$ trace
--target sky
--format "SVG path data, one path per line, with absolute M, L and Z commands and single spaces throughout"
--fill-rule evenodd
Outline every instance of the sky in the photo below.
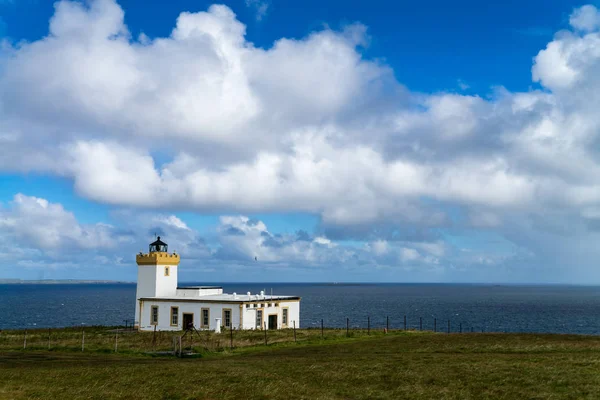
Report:
M 597 4 L 562 0 L 415 2 L 373 0 L 368 2 L 255 0 L 239 0 L 216 4 L 204 1 L 89 0 L 85 1 L 0 0 L 0 260 L 0 279 L 81 279 L 136 280 L 135 256 L 158 235 L 181 255 L 180 281 L 211 282 L 447 282 L 600 284 L 600 12 Z

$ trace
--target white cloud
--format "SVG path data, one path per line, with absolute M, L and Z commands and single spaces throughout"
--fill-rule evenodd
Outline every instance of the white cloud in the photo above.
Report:
M 464 80 L 458 79 L 457 84 L 460 89 L 464 91 L 470 88 L 470 85 L 463 81 Z
M 581 7 L 574 10 L 570 17 L 569 22 L 571 26 L 579 30 L 586 32 L 591 32 L 600 29 L 600 13 L 596 7 L 592 5 L 585 5 Z
M 336 261 L 349 255 L 353 250 L 335 249 L 336 245 L 325 237 L 319 236 L 312 238 L 300 238 L 295 235 L 286 234 L 284 235 L 270 232 L 262 221 L 251 219 L 245 216 L 221 216 L 219 228 L 219 248 L 216 254 L 217 258 L 241 261 L 257 261 L 271 263 L 281 263 L 287 265 L 304 264 L 308 266 L 321 265 Z
M 98 202 L 122 206 L 235 213 L 274 212 L 306 212 L 319 215 L 325 231 L 345 230 L 374 245 L 359 254 L 337 245 L 333 236 L 325 235 L 332 243 L 320 243 L 319 235 L 305 242 L 270 233 L 265 227 L 239 217 L 226 217 L 220 224 L 244 234 L 219 236 L 223 250 L 203 248 L 196 256 L 244 257 L 279 262 L 287 258 L 315 263 L 371 256 L 431 261 L 454 254 L 435 237 L 435 229 L 452 225 L 451 209 L 464 209 L 466 218 L 452 229 L 492 229 L 542 258 L 544 251 L 526 232 L 557 230 L 553 226 L 537 222 L 532 229 L 521 221 L 538 221 L 545 215 L 557 215 L 583 230 L 592 229 L 596 221 L 580 211 L 600 208 L 600 166 L 598 160 L 600 81 L 600 38 L 597 9 L 591 5 L 576 9 L 569 20 L 573 29 L 559 32 L 534 59 L 531 78 L 543 88 L 517 94 L 498 87 L 487 97 L 442 93 L 411 93 L 395 80 L 391 67 L 363 57 L 360 49 L 369 42 L 365 27 L 357 23 L 337 32 L 325 28 L 300 39 L 281 38 L 269 49 L 257 47 L 245 38 L 245 27 L 226 6 L 211 6 L 207 12 L 180 14 L 169 37 L 130 37 L 121 7 L 112 0 L 98 0 L 87 4 L 59 1 L 46 38 L 3 49 L 0 58 L 0 145 L 0 170 L 15 172 L 37 171 L 72 179 L 78 194 Z M 20 236 L 43 247 L 66 240 L 82 240 L 25 231 Z M 200 238 L 182 221 L 172 219 L 154 222 L 171 228 L 191 243 Z M 103 227 L 78 227 L 101 237 Z M 426 243 L 431 249 L 409 244 L 408 236 L 416 243 Z M 387 251 L 377 243 L 386 239 Z
M 169 215 L 171 216 L 161 218 L 161 221 L 166 224 L 174 227 L 180 229 L 189 231 L 190 229 L 187 225 L 187 224 L 177 217 L 173 215 Z
M 473 209 L 469 214 L 469 220 L 470 224 L 474 227 L 481 228 L 492 228 L 500 226 L 502 222 L 500 217 L 492 212 L 481 210 Z
M 386 254 L 389 250 L 389 246 L 387 241 L 383 240 L 377 240 L 372 243 L 370 247 L 375 255 L 381 256 L 382 255 Z
M 401 268 L 403 263 L 430 262 L 426 256 L 421 256 L 415 248 L 404 247 L 407 243 L 388 244 L 382 241 L 375 242 L 372 247 L 363 248 L 360 244 L 340 245 L 323 236 L 312 236 L 305 234 L 282 234 L 270 232 L 264 222 L 241 215 L 221 217 L 215 231 L 204 233 L 217 239 L 208 245 L 198 232 L 190 228 L 187 223 L 177 216 L 158 213 L 136 212 L 128 210 L 115 211 L 111 218 L 115 223 L 81 224 L 70 211 L 64 209 L 61 204 L 49 202 L 45 199 L 17 194 L 12 202 L 0 211 L 0 244 L 0 255 L 10 257 L 14 264 L 24 269 L 41 271 L 50 270 L 79 269 L 92 275 L 101 266 L 134 267 L 134 253 L 146 250 L 148 243 L 154 240 L 154 235 L 159 235 L 170 245 L 170 249 L 182 255 L 182 269 L 192 276 L 211 270 L 211 266 L 219 264 L 223 273 L 230 273 L 232 268 L 241 265 L 251 268 L 282 268 L 291 271 L 301 268 L 324 268 L 339 271 L 361 264 Z M 413 247 L 420 248 L 426 254 L 439 254 L 436 243 L 413 243 Z M 371 254 L 377 256 L 377 261 L 372 259 Z M 113 271 L 113 278 L 118 272 Z
M 269 8 L 269 2 L 260 0 L 245 0 L 245 2 L 246 6 L 255 10 L 256 15 L 256 19 L 257 21 L 261 21 L 267 14 L 267 12 Z
M 46 277 L 73 276 L 73 270 L 84 277 L 135 279 L 134 254 L 145 250 L 157 233 L 170 245 L 170 249 L 182 255 L 181 275 L 189 280 L 251 279 L 254 271 L 261 274 L 278 272 L 277 278 L 286 280 L 307 269 L 332 277 L 343 277 L 350 280 L 376 269 L 389 275 L 389 279 L 411 281 L 436 278 L 454 281 L 520 281 L 531 271 L 538 271 L 536 265 L 523 265 L 516 273 L 513 265 L 531 262 L 547 240 L 553 240 L 554 233 L 544 233 L 542 241 L 535 227 L 541 220 L 529 225 L 524 221 L 517 221 L 523 226 L 517 232 L 525 233 L 532 252 L 527 250 L 513 250 L 457 249 L 449 243 L 439 240 L 430 241 L 380 240 L 364 245 L 359 243 L 342 244 L 320 235 L 312 236 L 305 233 L 285 234 L 270 231 L 264 222 L 241 215 L 221 217 L 215 229 L 202 233 L 212 238 L 210 243 L 178 216 L 152 212 L 116 211 L 111 214 L 111 223 L 82 224 L 75 219 L 74 215 L 59 204 L 39 198 L 18 194 L 0 213 L 0 256 L 11 259 L 12 274 L 15 266 L 25 271 L 33 271 L 37 278 L 47 270 Z M 572 257 L 577 261 L 581 258 L 572 252 L 577 246 L 592 251 L 595 239 L 566 238 L 564 232 L 560 232 L 559 240 L 567 245 L 553 247 L 550 252 L 552 259 L 545 260 L 549 269 L 555 270 L 543 280 L 555 281 L 563 270 L 557 269 L 556 263 Z M 582 268 L 572 268 L 571 282 L 584 277 Z M 562 221 L 558 220 L 554 227 L 546 227 L 545 231 L 561 229 Z M 591 211 L 585 214 L 589 220 L 597 220 L 595 213 Z M 382 279 L 382 275 L 369 275 L 369 280 Z M 446 275 L 449 271 L 460 272 L 456 276 Z
M 535 59 L 535 63 L 533 67 L 533 80 L 540 83 L 553 90 L 568 89 L 576 82 L 579 76 L 578 72 L 570 61 L 572 56 L 571 52 L 576 51 L 571 45 L 573 40 L 578 42 L 580 38 L 573 38 L 570 33 L 566 33 L 564 39 L 560 39 L 549 43 L 546 49 L 539 52 Z
M 420 258 L 420 254 L 415 249 L 407 248 L 401 248 L 400 251 L 400 257 L 401 261 L 406 262 L 410 262 L 415 261 Z
M 87 249 L 108 249 L 116 247 L 121 243 L 127 241 L 127 237 L 112 235 L 114 227 L 100 223 L 89 225 L 80 225 L 72 213 L 67 211 L 59 204 L 49 203 L 46 199 L 17 194 L 8 206 L 0 210 L 0 227 L 23 243 L 36 248 L 56 251 L 72 247 Z
M 206 257 L 211 254 L 195 231 L 189 228 L 186 223 L 176 216 L 157 213 L 134 213 L 130 211 L 118 211 L 113 214 L 114 223 L 100 223 L 83 224 L 79 222 L 73 213 L 65 209 L 61 204 L 49 202 L 48 200 L 16 193 L 12 201 L 0 208 L 0 237 L 3 244 L 0 248 L 0 254 L 5 253 L 18 261 L 19 265 L 29 267 L 49 265 L 67 267 L 74 265 L 80 268 L 93 270 L 98 264 L 132 265 L 134 254 L 147 248 L 155 233 L 166 235 L 174 241 L 175 247 L 170 248 L 183 254 L 190 259 Z
M 490 107 L 481 98 L 452 95 L 437 95 L 423 99 L 427 112 L 422 114 L 368 114 L 348 126 L 353 114 L 359 116 L 385 91 L 398 87 L 389 68 L 363 59 L 356 47 L 365 42 L 365 27 L 353 24 L 341 32 L 320 31 L 302 40 L 280 39 L 270 50 L 256 48 L 244 40 L 245 28 L 225 6 L 212 6 L 207 13 L 182 13 L 170 37 L 131 42 L 120 6 L 109 0 L 101 0 L 86 8 L 78 3 L 60 2 L 50 25 L 50 37 L 14 49 L 6 59 L 0 86 L 6 94 L 7 134 L 17 138 L 8 154 L 17 154 L 19 147 L 30 146 L 27 131 L 56 141 L 53 157 L 45 154 L 43 147 L 28 149 L 33 156 L 16 159 L 10 156 L 0 162 L 5 169 L 53 171 L 72 178 L 79 193 L 95 200 L 115 204 L 167 207 L 180 206 L 201 210 L 225 207 L 242 211 L 271 210 L 321 212 L 326 220 L 345 222 L 384 219 L 399 197 L 431 196 L 452 201 L 494 202 L 509 204 L 522 201 L 530 190 L 522 177 L 511 175 L 505 162 L 493 160 L 481 169 L 486 177 L 477 177 L 470 171 L 479 160 L 465 160 L 451 168 L 402 157 L 388 161 L 382 146 L 356 129 L 369 119 L 385 143 L 397 135 L 431 130 L 438 131 L 440 140 L 463 140 L 477 134 L 481 113 Z M 157 167 L 149 152 L 169 146 L 176 156 L 170 163 Z M 19 125 L 25 113 L 33 129 Z M 488 180 L 494 187 L 481 190 Z

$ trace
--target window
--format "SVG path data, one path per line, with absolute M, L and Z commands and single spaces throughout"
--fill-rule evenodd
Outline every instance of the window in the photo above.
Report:
M 246 304 L 246 308 L 250 308 L 250 304 Z
M 282 311 L 282 324 L 286 326 L 287 326 L 288 322 L 288 308 L 283 308 Z
M 232 322 L 231 319 L 231 309 L 223 309 L 223 322 L 224 326 L 228 328 L 231 327 Z
M 151 325 L 158 325 L 158 315 L 159 307 L 157 306 L 152 306 L 151 311 Z
M 164 276 L 170 276 L 170 268 L 169 266 L 165 266 L 164 269 Z
M 171 307 L 171 326 L 178 326 L 178 307 Z
M 257 329 L 262 329 L 263 310 L 257 310 L 256 313 L 256 324 L 255 324 Z
M 209 309 L 207 308 L 202 308 L 201 311 L 201 317 L 202 315 L 201 324 L 201 328 L 209 328 L 209 314 L 210 316 Z

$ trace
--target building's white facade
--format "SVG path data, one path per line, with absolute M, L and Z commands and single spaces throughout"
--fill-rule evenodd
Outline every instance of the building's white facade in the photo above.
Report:
M 136 296 L 135 325 L 139 330 L 150 330 L 173 331 L 182 330 L 192 325 L 196 329 L 218 330 L 223 329 L 277 329 L 299 327 L 300 298 L 295 296 L 274 296 L 266 295 L 262 292 L 257 294 L 226 294 L 221 287 L 177 287 L 177 272 L 180 259 L 179 255 L 167 252 L 167 245 L 159 239 L 151 244 L 149 254 L 137 254 L 138 276 Z

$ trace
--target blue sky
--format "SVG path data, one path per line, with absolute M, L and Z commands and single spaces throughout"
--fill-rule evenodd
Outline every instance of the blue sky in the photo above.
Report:
M 600 215 L 599 155 L 596 150 L 600 131 L 596 85 L 600 86 L 600 14 L 594 4 L 568 1 L 488 2 L 370 2 L 242 0 L 215 5 L 205 1 L 182 1 L 92 0 L 84 2 L 0 1 L 0 121 L 0 221 L 1 255 L 16 262 L 0 269 L 0 278 L 46 278 L 135 279 L 134 253 L 143 249 L 158 231 L 183 257 L 181 279 L 197 281 L 367 281 L 599 283 L 600 275 L 594 265 Z
M 280 37 L 301 38 L 325 26 L 337 29 L 354 22 L 361 22 L 369 28 L 370 44 L 364 52 L 366 58 L 382 58 L 393 67 L 398 80 L 413 90 L 432 92 L 447 90 L 457 90 L 456 81 L 462 78 L 476 93 L 487 94 L 491 86 L 502 85 L 512 90 L 526 90 L 532 85 L 530 70 L 532 58 L 552 37 L 555 32 L 568 27 L 568 16 L 574 8 L 585 3 L 566 0 L 514 2 L 510 1 L 494 1 L 486 2 L 463 0 L 455 2 L 433 1 L 425 5 L 416 2 L 375 0 L 367 3 L 308 0 L 300 3 L 269 1 L 266 15 L 257 21 L 255 7 L 246 5 L 245 0 L 222 2 L 230 7 L 247 26 L 247 39 L 258 46 L 268 48 Z M 126 12 L 126 22 L 133 35 L 143 32 L 151 36 L 167 36 L 173 28 L 174 21 L 182 11 L 197 12 L 206 10 L 213 1 L 161 1 L 123 1 L 119 3 Z M 52 1 L 17 0 L 2 3 L 1 15 L 5 23 L 4 34 L 15 40 L 36 40 L 48 34 L 48 21 L 54 10 Z M 445 68 L 439 68 L 441 62 Z

